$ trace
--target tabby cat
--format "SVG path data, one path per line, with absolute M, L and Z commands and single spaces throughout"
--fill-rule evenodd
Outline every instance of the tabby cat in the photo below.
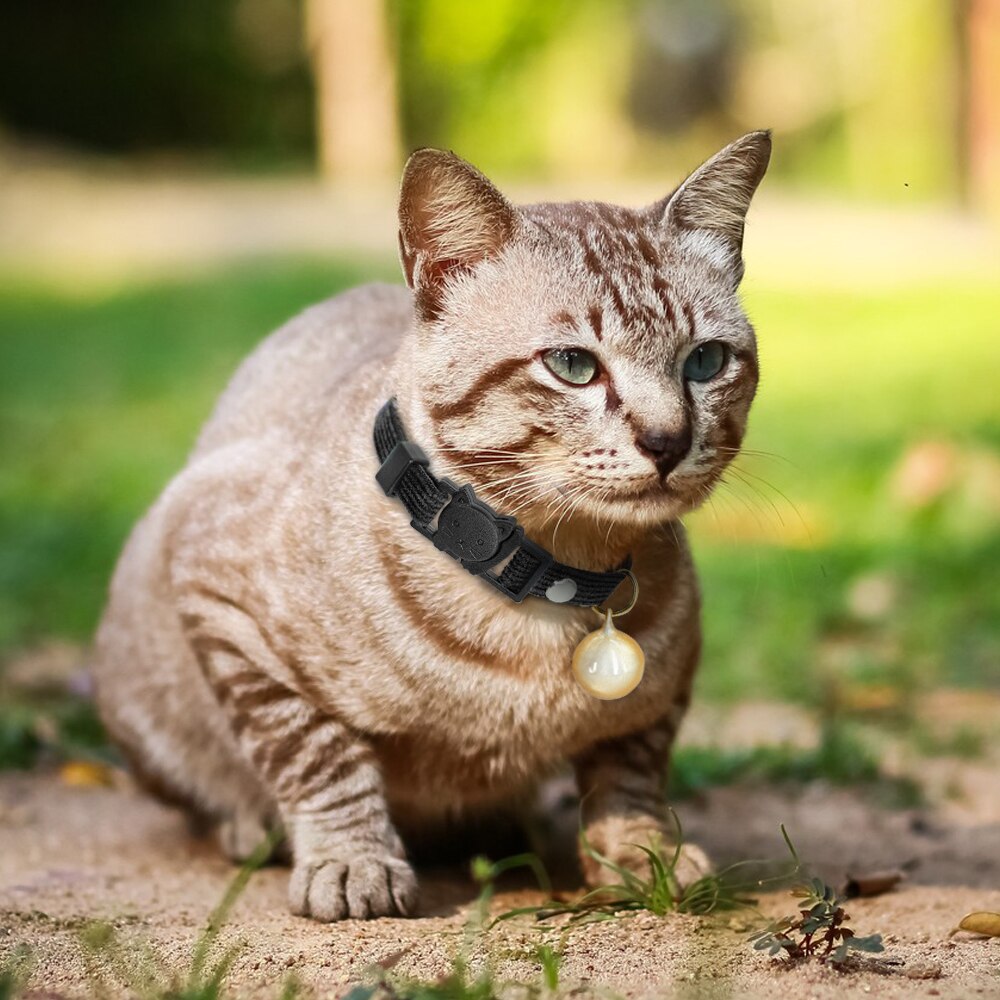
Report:
M 235 373 L 184 468 L 133 531 L 119 562 L 97 639 L 96 678 L 102 717 L 144 786 L 216 825 L 224 851 L 241 859 L 280 823 L 292 853 L 291 910 L 323 921 L 415 913 L 418 887 L 404 843 L 449 818 L 472 817 L 523 799 L 540 779 L 568 760 L 576 773 L 590 843 L 617 861 L 639 865 L 633 845 L 665 831 L 663 780 L 670 747 L 688 702 L 700 645 L 698 589 L 680 517 L 704 500 L 740 446 L 758 375 L 754 332 L 738 301 L 745 215 L 771 155 L 769 133 L 754 132 L 725 147 L 656 205 L 637 210 L 593 202 L 514 206 L 476 169 L 450 152 L 421 149 L 405 165 L 399 208 L 399 251 L 407 287 L 364 286 L 309 309 L 263 342 Z M 573 682 L 569 664 L 576 643 L 599 624 L 592 610 L 531 599 L 517 605 L 440 552 L 411 527 L 405 510 L 376 486 L 372 426 L 377 410 L 394 395 L 410 439 L 422 445 L 436 474 L 467 484 L 563 563 L 604 572 L 631 556 L 640 588 L 638 605 L 622 624 L 646 650 L 646 676 L 632 695 L 612 702 L 593 699 Z M 706 871 L 705 854 L 688 844 L 679 863 L 682 881 Z

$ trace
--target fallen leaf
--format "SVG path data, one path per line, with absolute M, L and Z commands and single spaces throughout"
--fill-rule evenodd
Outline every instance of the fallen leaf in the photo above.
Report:
M 849 898 L 876 896 L 892 890 L 905 877 L 903 872 L 898 870 L 891 870 L 854 875 L 848 874 L 843 894 Z
M 904 693 L 897 687 L 884 684 L 856 684 L 842 686 L 839 692 L 840 705 L 848 711 L 860 713 L 880 713 L 889 712 L 899 709 L 903 703 Z
M 63 784 L 75 787 L 86 787 L 109 786 L 113 783 L 111 768 L 101 763 L 76 760 L 78 761 L 69 761 L 60 768 L 59 776 Z
M 975 911 L 963 916 L 958 929 L 992 937 L 1000 937 L 1000 913 L 987 911 Z

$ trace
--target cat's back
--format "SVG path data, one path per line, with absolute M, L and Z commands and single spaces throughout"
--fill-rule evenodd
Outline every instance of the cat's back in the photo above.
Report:
M 392 357 L 412 318 L 411 294 L 405 287 L 386 284 L 368 284 L 348 291 L 306 309 L 262 341 L 240 365 L 200 434 L 193 457 L 245 438 L 308 427 L 329 407 L 336 392 L 363 365 Z

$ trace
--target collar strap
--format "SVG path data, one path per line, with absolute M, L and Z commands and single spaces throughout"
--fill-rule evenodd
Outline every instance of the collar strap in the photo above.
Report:
M 385 494 L 399 499 L 411 517 L 411 525 L 471 573 L 483 579 L 518 604 L 529 596 L 544 598 L 554 603 L 593 607 L 606 601 L 626 576 L 631 564 L 631 557 L 619 568 L 608 572 L 595 572 L 561 564 L 545 549 L 528 539 L 514 517 L 500 515 L 475 495 L 471 485 L 458 486 L 448 479 L 436 477 L 429 469 L 429 459 L 419 446 L 407 439 L 394 399 L 387 401 L 380 410 L 374 424 L 374 440 L 380 466 L 375 478 Z M 509 558 L 499 573 L 490 571 Z

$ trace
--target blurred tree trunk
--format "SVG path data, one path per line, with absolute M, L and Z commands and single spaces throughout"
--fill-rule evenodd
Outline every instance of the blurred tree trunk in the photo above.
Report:
M 395 76 L 384 0 L 307 0 L 307 27 L 316 87 L 317 131 L 319 161 L 323 175 L 333 178 L 376 180 L 396 175 L 400 158 Z

